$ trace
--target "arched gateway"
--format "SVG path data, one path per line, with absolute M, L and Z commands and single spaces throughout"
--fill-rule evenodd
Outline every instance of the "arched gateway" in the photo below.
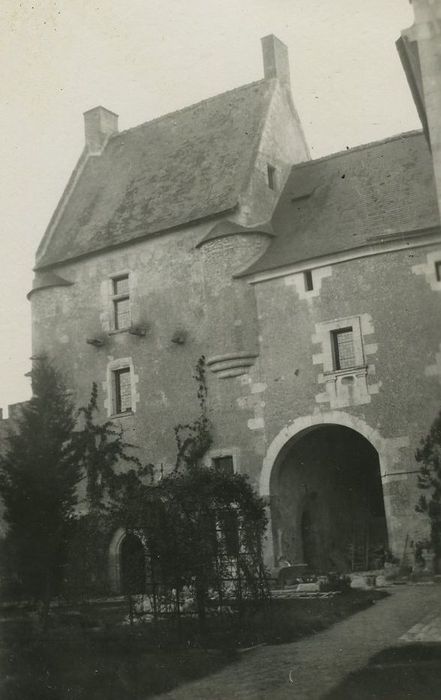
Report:
M 315 571 L 348 571 L 379 566 L 388 543 L 388 536 L 381 478 L 384 441 L 382 437 L 359 419 L 344 413 L 334 412 L 296 421 L 281 432 L 272 443 L 265 459 L 261 475 L 260 488 L 261 495 L 269 497 L 275 565 L 281 557 L 293 563 L 306 564 Z

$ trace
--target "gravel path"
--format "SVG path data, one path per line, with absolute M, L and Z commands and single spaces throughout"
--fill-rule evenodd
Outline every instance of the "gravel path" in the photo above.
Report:
M 371 656 L 389 647 L 405 643 L 406 635 L 413 628 L 441 615 L 441 585 L 408 585 L 391 588 L 391 596 L 378 602 L 373 606 L 315 635 L 294 643 L 264 647 L 245 653 L 240 660 L 215 674 L 191 683 L 157 697 L 163 700 L 252 700 L 319 700 L 352 672 L 364 667 Z

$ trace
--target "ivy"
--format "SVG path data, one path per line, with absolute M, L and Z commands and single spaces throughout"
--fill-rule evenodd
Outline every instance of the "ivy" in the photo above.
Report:
M 208 393 L 206 379 L 206 373 L 205 356 L 201 356 L 196 364 L 193 377 L 197 385 L 197 397 L 200 409 L 200 416 L 194 421 L 189 423 L 176 425 L 174 428 L 175 439 L 177 447 L 177 453 L 175 469 L 178 470 L 182 468 L 191 468 L 195 467 L 206 453 L 212 444 L 211 423 L 208 417 L 207 404 L 207 399 Z
M 106 496 L 112 497 L 122 485 L 124 478 L 114 469 L 124 463 L 133 464 L 141 478 L 149 471 L 141 466 L 141 461 L 132 453 L 135 448 L 133 444 L 126 442 L 123 438 L 123 432 L 121 427 L 117 428 L 112 421 L 108 420 L 103 423 L 97 422 L 98 404 L 98 393 L 97 384 L 93 382 L 89 403 L 78 410 L 78 418 L 82 426 L 76 436 L 76 445 L 78 460 L 81 465 L 86 483 L 87 505 L 90 510 L 106 509 Z

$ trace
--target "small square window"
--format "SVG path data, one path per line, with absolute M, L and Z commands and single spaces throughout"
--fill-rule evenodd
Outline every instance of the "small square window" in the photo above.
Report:
M 129 412 L 132 410 L 131 383 L 130 368 L 127 367 L 113 371 L 114 379 L 114 412 L 117 414 Z
M 212 462 L 213 466 L 216 470 L 225 474 L 234 474 L 234 465 L 233 458 L 230 454 L 225 456 L 220 456 L 212 458 Z
M 113 279 L 113 291 L 115 295 L 129 294 L 129 284 L 128 275 Z
M 130 323 L 130 319 L 129 298 L 114 300 L 114 312 L 115 328 L 116 330 L 123 329 L 129 327 Z
M 268 186 L 271 190 L 275 190 L 276 188 L 276 168 L 268 163 L 267 168 L 267 174 Z
M 439 282 L 441 282 L 441 261 L 435 261 L 435 268 L 436 280 Z
M 128 328 L 131 322 L 130 313 L 130 303 L 129 280 L 128 274 L 116 277 L 112 279 L 112 285 L 113 319 L 113 323 L 115 330 L 119 330 Z
M 338 330 L 332 331 L 334 366 L 334 370 L 340 370 L 356 366 L 356 355 L 354 343 L 353 327 L 347 327 Z
M 305 271 L 304 272 L 304 277 L 305 291 L 312 291 L 313 289 L 313 281 L 312 272 L 311 270 L 307 270 Z

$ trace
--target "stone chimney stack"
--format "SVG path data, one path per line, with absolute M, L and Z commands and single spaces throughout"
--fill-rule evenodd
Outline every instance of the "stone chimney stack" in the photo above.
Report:
M 412 77 L 421 97 L 421 104 L 418 111 L 423 112 L 423 125 L 427 131 L 428 140 L 431 148 L 439 206 L 441 213 L 441 0 L 410 0 L 413 7 L 415 19 L 413 26 L 402 32 L 402 41 L 410 47 L 416 45 L 416 68 Z
M 85 134 L 86 146 L 90 154 L 95 155 L 100 155 L 103 151 L 107 142 L 110 137 L 118 132 L 118 115 L 101 106 L 99 106 L 84 112 Z
M 421 25 L 426 23 L 431 24 L 441 20 L 441 7 L 440 0 L 409 0 L 413 7 L 415 18 L 415 25 Z
M 273 35 L 268 35 L 261 39 L 263 55 L 264 77 L 268 79 L 277 78 L 282 86 L 291 91 L 289 60 L 288 49 L 286 45 Z

